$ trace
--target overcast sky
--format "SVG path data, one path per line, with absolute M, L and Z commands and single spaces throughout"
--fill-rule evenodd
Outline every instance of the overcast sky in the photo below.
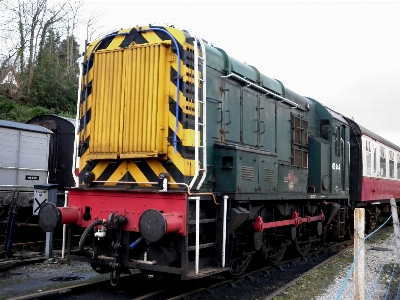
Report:
M 95 11 L 99 15 L 97 24 L 103 27 L 97 31 L 97 35 L 122 28 L 152 24 L 172 24 L 208 41 L 225 50 L 230 56 L 254 66 L 267 76 L 278 79 L 287 87 L 299 94 L 313 98 L 348 117 L 353 117 L 355 121 L 396 144 L 400 145 L 400 1 L 223 1 L 219 0 L 207 1 L 187 1 L 85 0 L 85 12 Z

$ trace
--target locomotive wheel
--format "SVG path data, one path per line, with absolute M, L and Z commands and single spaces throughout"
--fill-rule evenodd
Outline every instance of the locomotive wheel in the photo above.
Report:
M 297 251 L 303 257 L 307 255 L 311 249 L 312 243 L 313 242 L 308 242 L 298 243 L 297 239 L 294 243 Z
M 245 254 L 247 255 L 243 255 L 243 256 L 233 260 L 232 261 L 230 265 L 230 270 L 228 271 L 231 277 L 236 278 L 241 276 L 245 273 L 249 266 L 252 258 L 252 254 Z
M 274 265 L 276 265 L 281 262 L 285 254 L 287 246 L 286 244 L 282 244 L 280 247 L 276 247 L 272 249 L 274 250 L 267 251 L 267 258 L 268 262 Z

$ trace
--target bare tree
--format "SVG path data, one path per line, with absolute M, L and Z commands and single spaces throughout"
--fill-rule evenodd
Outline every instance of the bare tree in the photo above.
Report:
M 42 44 L 45 37 L 51 26 L 56 26 L 58 22 L 64 18 L 66 14 L 64 8 L 68 2 L 60 3 L 53 5 L 49 5 L 50 0 L 20 0 L 16 3 L 12 0 L 3 0 L 0 4 L 0 10 L 5 18 L 6 22 L 2 26 L 2 30 L 10 35 L 18 36 L 19 44 L 13 45 L 17 49 L 16 53 L 19 63 L 20 79 L 29 94 L 30 85 L 32 81 L 36 57 L 38 50 Z M 19 29 L 15 33 L 15 27 Z
M 64 28 L 66 28 L 67 44 L 66 54 L 67 68 L 68 71 L 72 70 L 75 66 L 76 62 L 74 58 L 74 42 L 75 31 L 82 22 L 79 13 L 82 9 L 83 5 L 83 0 L 71 0 L 67 5 L 67 9 L 68 13 L 64 19 Z

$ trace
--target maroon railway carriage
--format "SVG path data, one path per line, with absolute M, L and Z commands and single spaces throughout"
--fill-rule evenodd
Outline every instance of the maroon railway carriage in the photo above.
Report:
M 351 128 L 350 145 L 351 149 L 350 154 L 350 199 L 354 207 L 365 207 L 370 220 L 370 227 L 382 216 L 386 217 L 390 215 L 390 206 L 389 202 L 391 198 L 400 199 L 400 147 L 392 143 L 358 124 L 352 120 L 347 118 Z

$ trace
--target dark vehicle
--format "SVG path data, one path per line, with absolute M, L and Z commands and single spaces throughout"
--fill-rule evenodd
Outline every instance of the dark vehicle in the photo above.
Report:
M 58 189 L 57 206 L 63 206 L 65 198 L 64 192 L 67 188 L 75 186 L 74 161 L 75 120 L 53 115 L 41 115 L 28 120 L 28 124 L 6 121 L 0 121 L 1 140 L 0 161 L 0 231 L 5 233 L 1 242 L 2 247 L 1 256 L 12 257 L 12 243 L 29 243 L 33 244 L 45 238 L 41 229 L 37 227 L 38 220 L 37 216 L 41 203 L 34 199 L 34 186 L 45 185 L 49 183 L 56 184 Z
M 67 188 L 75 186 L 75 161 L 74 157 L 75 133 L 75 119 L 68 118 L 55 115 L 39 115 L 29 120 L 27 123 L 41 126 L 52 131 L 53 135 L 52 135 L 50 143 L 49 174 L 49 178 L 48 183 L 57 184 L 60 196 L 61 202 L 65 200 L 63 194 Z M 60 203 L 59 207 L 64 204 Z

